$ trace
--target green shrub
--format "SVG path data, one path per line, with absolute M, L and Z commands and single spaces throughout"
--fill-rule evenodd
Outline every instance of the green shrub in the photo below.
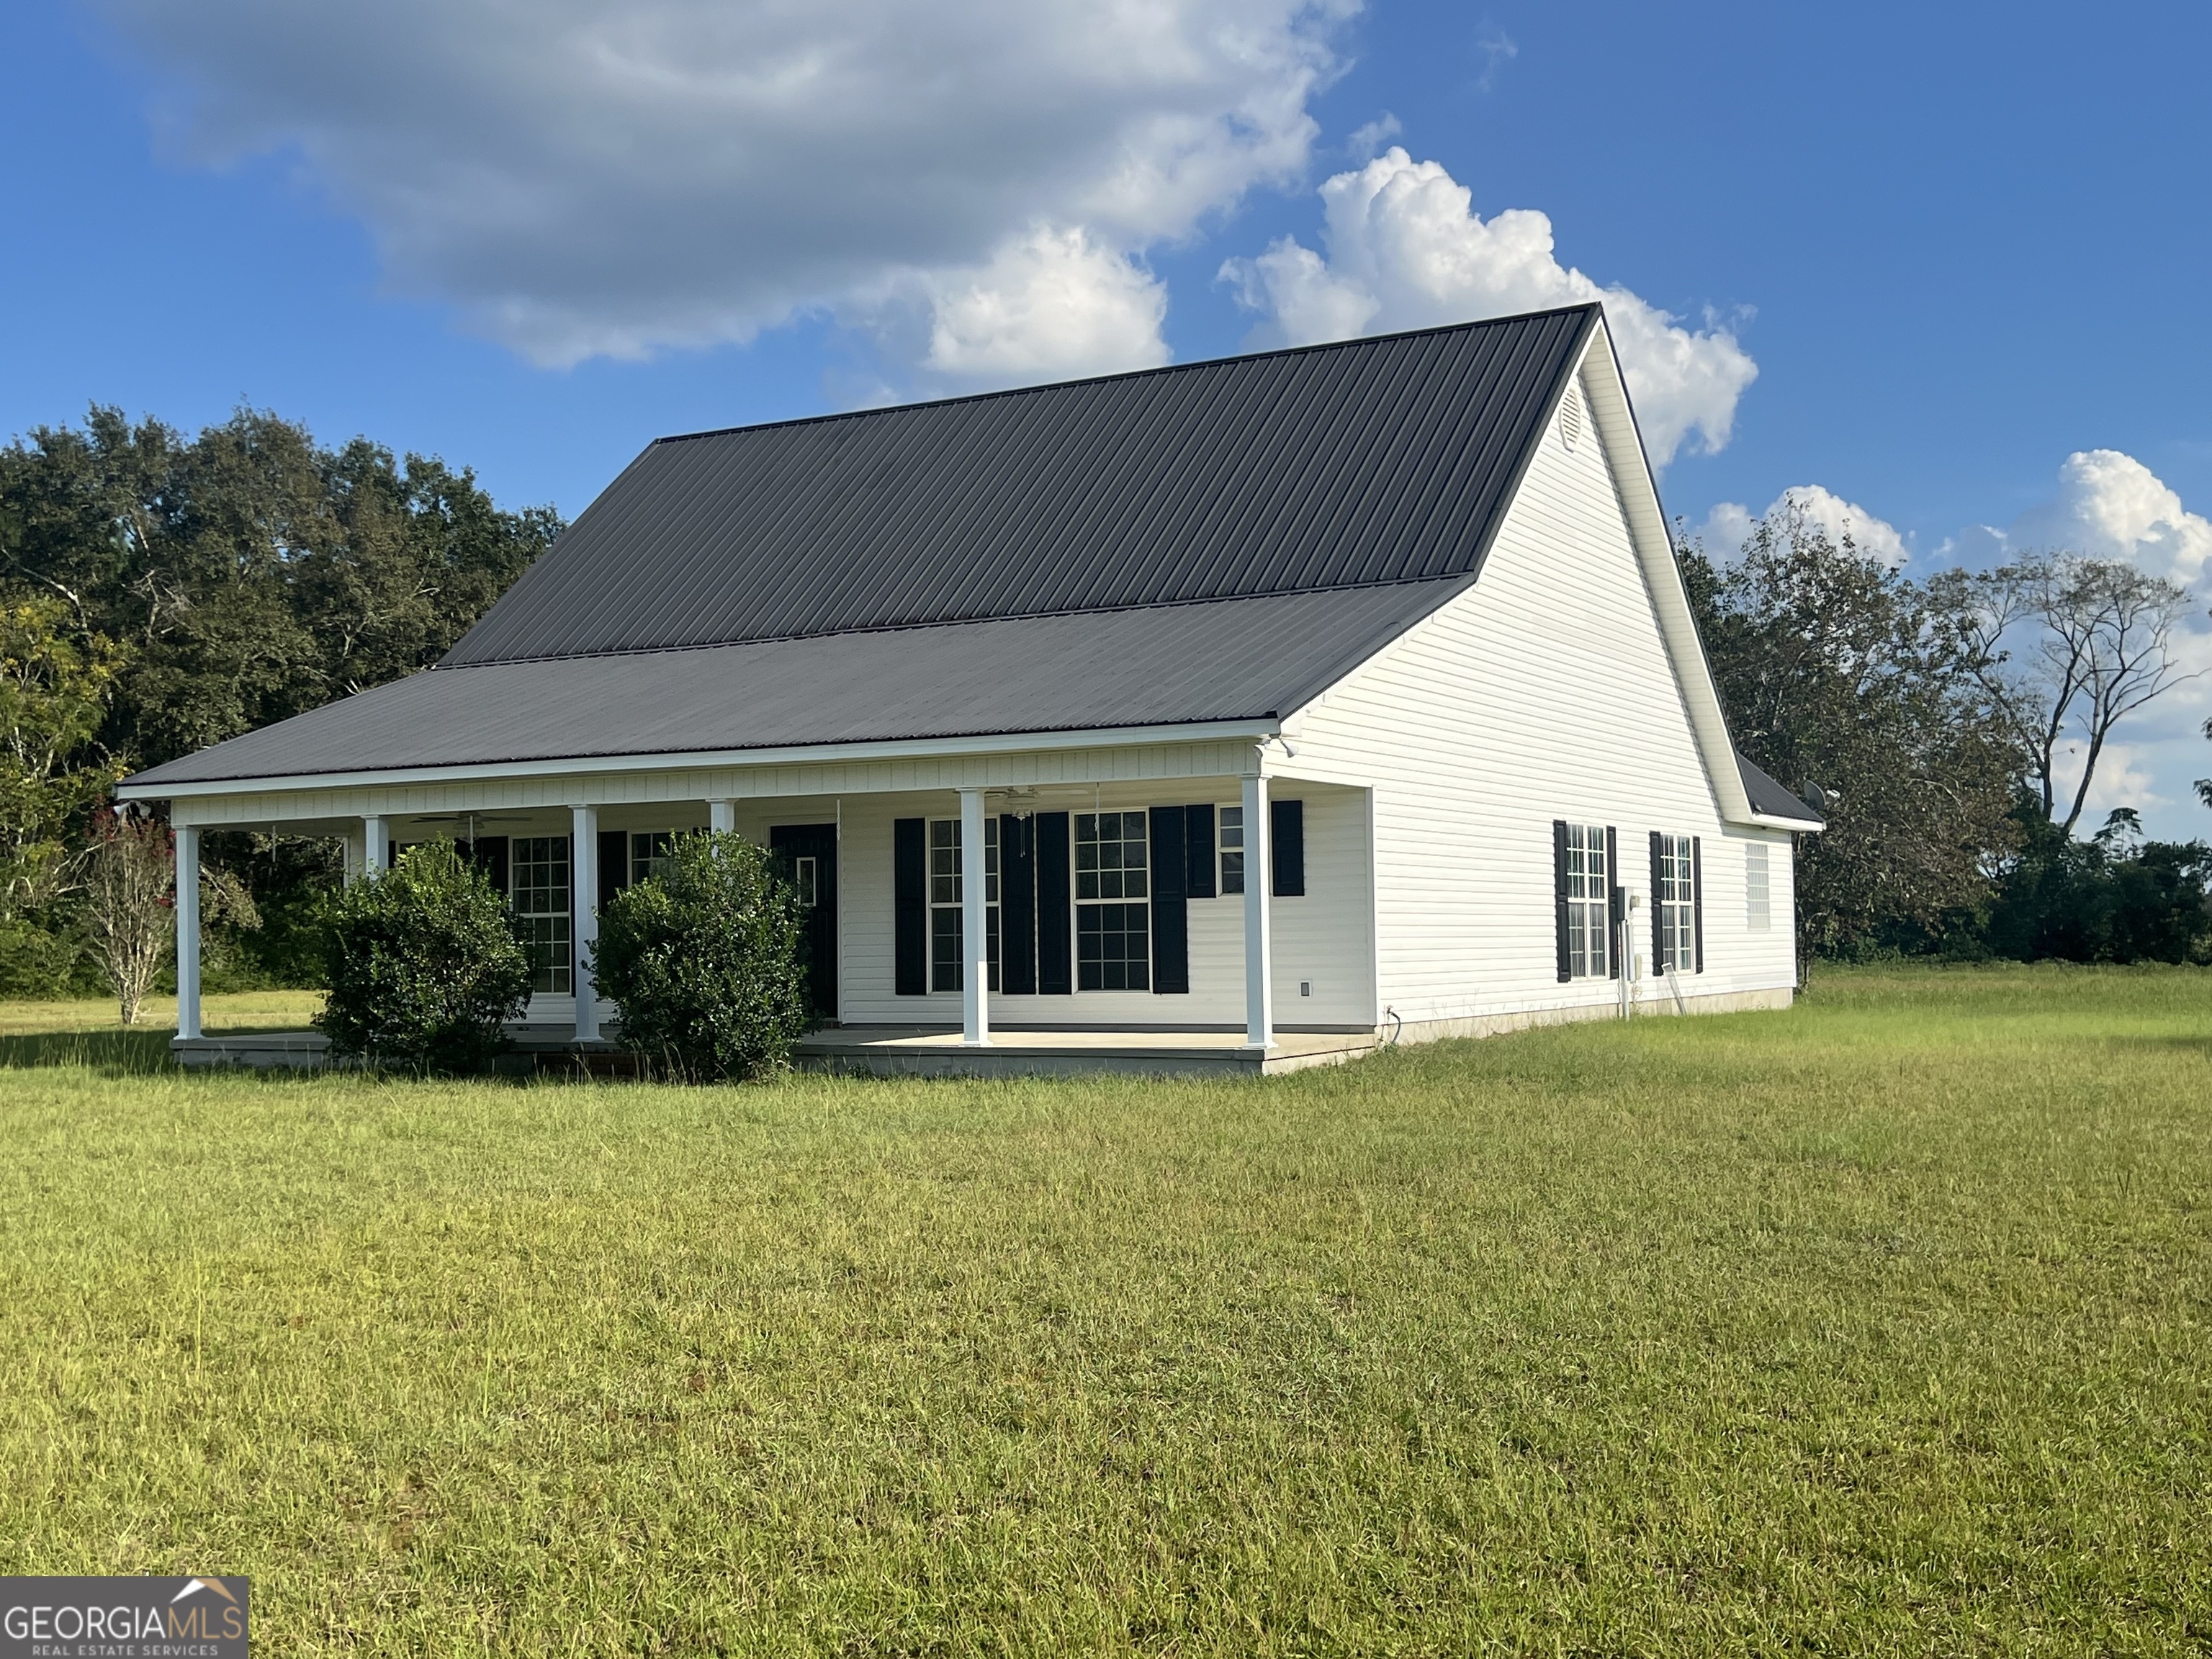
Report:
M 479 1070 L 508 1045 L 501 1021 L 520 1017 L 527 1006 L 532 975 L 505 902 L 483 872 L 464 860 L 449 843 L 435 842 L 409 849 L 385 875 L 346 888 L 331 905 L 326 959 L 329 1000 L 315 1022 L 337 1054 L 386 1066 L 435 1073 Z
M 728 833 L 679 836 L 661 872 L 624 890 L 603 911 L 591 964 L 599 994 L 620 1010 L 623 1043 L 644 1056 L 673 1062 L 692 1075 L 714 1079 L 757 1079 L 787 1067 L 790 1047 L 810 1026 L 801 945 L 803 914 L 796 894 L 769 851 Z

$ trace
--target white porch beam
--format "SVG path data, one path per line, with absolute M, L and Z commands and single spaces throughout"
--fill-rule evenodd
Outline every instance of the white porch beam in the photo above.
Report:
M 1242 780 L 1244 858 L 1244 930 L 1248 1046 L 1262 1051 L 1273 1047 L 1271 906 L 1272 856 L 1268 781 L 1265 775 L 1248 775 Z
M 728 834 L 736 832 L 736 802 L 730 799 L 717 799 L 708 800 L 709 828 L 714 834 Z
M 381 816 L 371 816 L 362 819 L 364 841 L 363 869 L 366 875 L 372 878 L 386 872 L 390 863 L 387 820 Z
M 988 956 L 985 836 L 985 792 L 978 787 L 960 790 L 963 958 L 963 1045 L 984 1046 L 989 1043 L 988 993 Z
M 174 830 L 174 916 L 176 940 L 179 1038 L 197 1038 L 202 1035 L 201 1001 L 201 931 L 199 896 L 200 830 L 186 825 Z
M 593 806 L 578 805 L 572 808 L 572 984 L 574 994 L 574 1035 L 578 1042 L 597 1042 L 600 1034 L 596 992 L 586 962 L 597 934 L 598 852 L 598 810 Z

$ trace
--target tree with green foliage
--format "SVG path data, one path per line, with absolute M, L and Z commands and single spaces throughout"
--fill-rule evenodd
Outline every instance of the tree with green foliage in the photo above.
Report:
M 435 1073 L 465 1073 L 481 1070 L 509 1046 L 503 1023 L 520 1018 L 528 1005 L 532 973 L 505 901 L 480 867 L 463 859 L 449 842 L 410 848 L 388 872 L 347 887 L 333 903 L 327 932 L 329 998 L 314 1023 L 330 1039 L 333 1052 L 381 1066 Z
M 82 428 L 41 428 L 0 451 L 0 603 L 8 611 L 9 673 L 27 684 L 0 693 L 37 706 L 5 711 L 27 753 L 0 787 L 0 878 L 15 896 L 0 913 L 0 987 L 56 988 L 76 951 L 65 915 L 26 915 L 27 894 L 50 890 L 75 840 L 53 826 L 75 824 L 122 770 L 155 764 L 434 663 L 551 542 L 562 526 L 551 509 L 500 510 L 468 471 L 357 439 L 333 451 L 318 445 L 305 426 L 248 408 L 193 436 L 95 405 Z M 210 879 L 228 878 L 247 902 L 211 920 L 210 971 L 245 981 L 295 980 L 312 951 L 310 918 L 337 879 L 330 848 L 289 839 L 216 832 L 207 836 L 203 860 Z M 234 922 L 256 909 L 275 924 L 256 933 Z
M 84 865 L 82 843 L 94 811 L 125 769 L 95 738 L 108 712 L 123 654 L 101 635 L 73 636 L 67 608 L 55 598 L 0 589 L 0 994 L 34 994 L 64 988 L 81 955 L 67 903 L 81 884 Z
M 2021 843 L 2002 872 L 1984 936 L 1992 955 L 2027 960 L 2056 959 L 2087 963 L 2212 962 L 2212 848 L 2201 842 L 2173 843 L 2143 841 L 2138 815 L 2130 808 L 2114 809 L 2101 830 L 2087 841 L 2075 840 L 2027 801 L 2020 811 Z
M 1801 839 L 1797 877 L 1801 946 L 1814 952 L 1846 955 L 1938 938 L 1988 901 L 1995 860 L 2014 844 L 2020 757 L 2008 729 L 1986 694 L 1979 641 L 1966 616 L 1858 548 L 1848 533 L 1837 541 L 1793 503 L 1757 522 L 1736 559 L 1718 566 L 1692 544 L 1679 551 L 1686 584 L 1735 737 L 1753 763 L 1792 787 L 1816 788 L 1829 828 Z
M 792 1046 L 811 1026 L 801 946 L 805 915 L 796 892 L 769 852 L 732 834 L 700 834 L 677 836 L 669 860 L 656 874 L 623 890 L 602 914 L 590 963 L 598 993 L 618 1008 L 623 1046 L 649 1060 L 667 1063 L 692 1076 L 714 1079 L 757 1079 L 787 1069 Z

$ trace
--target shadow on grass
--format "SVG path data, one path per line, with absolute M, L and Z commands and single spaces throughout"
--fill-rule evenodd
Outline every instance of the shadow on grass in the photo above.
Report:
M 126 1030 L 119 1029 L 48 1032 L 0 1036 L 0 1070 L 85 1066 L 107 1076 L 144 1075 L 172 1068 L 171 1033 L 165 1029 Z

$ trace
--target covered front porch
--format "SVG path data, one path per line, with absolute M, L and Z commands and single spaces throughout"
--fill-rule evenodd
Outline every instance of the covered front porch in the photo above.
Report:
M 1378 1040 L 1367 791 L 1298 780 L 1277 769 L 1286 757 L 1267 732 L 1076 733 L 1049 748 L 992 739 L 849 746 L 845 752 L 460 769 L 429 775 L 170 786 L 179 869 L 195 868 L 202 836 L 225 828 L 342 837 L 350 879 L 374 879 L 408 846 L 439 838 L 459 842 L 507 895 L 532 954 L 536 981 L 528 1014 L 512 1031 L 523 1051 L 585 1064 L 617 1047 L 616 1014 L 596 997 L 588 967 L 599 908 L 626 884 L 647 877 L 674 834 L 709 828 L 742 835 L 780 851 L 811 912 L 806 961 L 819 1028 L 800 1044 L 798 1064 L 873 1073 L 1269 1073 L 1356 1057 Z M 200 1030 L 198 888 L 179 883 L 179 1060 L 187 1064 L 317 1064 L 323 1056 L 313 1033 L 209 1036 Z

